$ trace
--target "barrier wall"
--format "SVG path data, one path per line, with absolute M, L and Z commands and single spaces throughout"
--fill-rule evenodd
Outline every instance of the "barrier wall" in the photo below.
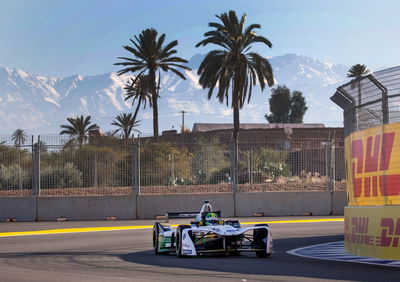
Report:
M 381 205 L 400 205 L 400 123 L 395 123 L 376 127 L 353 133 L 345 139 L 347 172 L 347 188 L 349 192 L 349 205 L 353 206 L 368 205 L 366 206 Z
M 234 199 L 232 193 L 212 193 L 208 194 L 180 194 L 158 195 L 139 195 L 137 199 L 137 219 L 154 219 L 158 215 L 163 215 L 167 212 L 198 212 L 204 200 L 209 200 L 214 208 L 220 210 L 222 217 L 230 217 L 234 216 Z
M 345 210 L 345 249 L 352 254 L 389 259 L 400 259 L 399 241 L 400 237 L 400 149 L 400 122 L 379 126 L 350 134 L 345 140 L 347 172 L 347 185 L 349 201 L 349 205 Z
M 19 221 L 35 221 L 36 217 L 36 197 L 6 197 L 4 198 L 0 198 L 0 221 L 3 222 L 7 220 L 7 218 L 15 218 Z
M 344 213 L 344 208 L 347 204 L 347 192 L 345 191 L 334 191 L 336 192 L 332 192 L 332 215 L 343 215 Z
M 346 250 L 353 254 L 364 256 L 400 260 L 400 206 L 359 206 L 345 207 L 345 246 Z
M 231 217 L 235 215 L 234 207 L 236 207 L 236 216 L 252 216 L 257 212 L 263 212 L 265 216 L 279 216 L 302 215 L 307 212 L 317 215 L 343 214 L 346 196 L 346 192 L 278 192 L 256 193 L 237 193 L 234 197 L 234 193 L 148 195 L 128 196 L 93 196 L 71 197 L 13 197 L 0 198 L 0 221 L 4 221 L 8 218 L 15 218 L 19 221 L 51 221 L 63 216 L 70 220 L 103 220 L 109 216 L 114 216 L 118 219 L 153 219 L 158 215 L 163 215 L 167 212 L 197 212 L 204 200 L 210 200 L 214 208 L 221 210 L 223 217 Z
M 87 197 L 81 196 L 83 197 L 38 197 L 38 215 L 37 217 L 39 221 L 48 221 L 55 220 L 59 217 L 65 217 L 69 220 L 103 220 L 110 216 L 114 216 L 120 219 L 136 219 L 136 196 L 99 196 Z
M 301 215 L 310 212 L 314 215 L 329 215 L 331 212 L 331 192 L 277 192 L 259 193 L 253 192 L 255 193 L 236 193 L 236 216 L 251 216 L 258 212 L 263 212 L 265 216 L 288 216 Z

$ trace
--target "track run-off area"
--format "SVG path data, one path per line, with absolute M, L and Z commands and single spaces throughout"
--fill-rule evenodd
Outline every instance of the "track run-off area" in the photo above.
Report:
M 189 281 L 295 281 L 328 280 L 387 281 L 397 281 L 400 270 L 388 267 L 344 262 L 320 260 L 290 255 L 288 251 L 307 246 L 343 240 L 343 217 L 279 217 L 267 218 L 239 218 L 242 224 L 269 223 L 272 229 L 274 240 L 274 253 L 271 257 L 260 259 L 252 253 L 246 253 L 239 256 L 203 256 L 191 258 L 178 258 L 174 255 L 154 255 L 152 249 L 152 235 L 151 230 L 154 220 L 119 221 L 33 222 L 0 223 L 0 281 Z M 185 223 L 190 220 L 173 220 L 169 222 L 174 226 Z

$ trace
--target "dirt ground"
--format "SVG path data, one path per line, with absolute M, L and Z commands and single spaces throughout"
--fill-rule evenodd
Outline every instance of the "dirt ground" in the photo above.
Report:
M 238 184 L 238 192 L 268 192 L 299 191 L 328 191 L 328 186 L 326 182 L 301 181 L 293 182 L 286 181 L 281 183 L 277 182 L 254 184 Z M 232 188 L 230 183 L 222 183 L 220 184 L 198 185 L 157 186 L 142 186 L 140 190 L 140 194 L 177 194 L 216 193 L 231 192 Z M 134 193 L 132 187 L 88 187 L 86 188 L 73 188 L 51 189 L 42 189 L 40 193 L 41 196 L 91 196 L 114 195 L 130 195 Z M 0 197 L 8 197 L 31 196 L 33 191 L 26 189 L 24 190 L 6 190 L 0 191 Z M 346 187 L 345 181 L 335 181 L 335 191 L 344 191 Z

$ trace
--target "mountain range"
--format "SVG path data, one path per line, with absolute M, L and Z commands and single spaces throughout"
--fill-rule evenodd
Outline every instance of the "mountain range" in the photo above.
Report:
M 117 114 L 124 112 L 128 113 L 134 111 L 130 101 L 124 101 L 124 86 L 129 77 L 128 75 L 119 76 L 115 73 L 85 76 L 75 75 L 64 78 L 49 77 L 33 74 L 23 70 L 7 67 L 0 67 L 0 134 L 11 134 L 15 129 L 20 128 L 31 134 L 56 134 L 60 132 L 60 125 L 66 123 L 66 118 L 81 115 L 91 115 L 94 122 L 100 126 L 101 131 L 109 131 L 115 129 L 110 124 Z M 269 58 L 275 77 L 275 84 L 285 85 L 292 90 L 301 90 L 309 107 L 303 122 L 318 123 L 323 123 L 327 126 L 342 126 L 342 111 L 328 99 L 339 85 L 347 81 L 346 76 L 349 67 L 344 65 L 329 63 L 313 58 L 292 54 L 288 54 Z M 220 104 L 215 98 L 207 99 L 207 92 L 198 83 L 197 68 L 205 55 L 197 54 L 190 59 L 188 64 L 193 71 L 185 71 L 186 80 L 182 80 L 172 73 L 162 73 L 159 106 L 159 114 L 160 130 L 179 129 L 181 124 L 181 111 L 186 111 L 185 118 L 185 126 L 191 128 L 194 123 L 232 123 L 232 110 L 224 104 Z M 242 123 L 266 123 L 264 115 L 269 113 L 268 102 L 270 95 L 269 88 L 262 92 L 257 86 L 253 91 L 251 103 L 245 105 L 240 117 Z M 139 112 L 140 125 L 139 130 L 143 133 L 152 133 L 152 110 L 147 108 Z

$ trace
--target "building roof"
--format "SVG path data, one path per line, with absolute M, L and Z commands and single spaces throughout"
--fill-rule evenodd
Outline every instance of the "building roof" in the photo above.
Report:
M 283 128 L 325 128 L 324 124 L 316 123 L 264 123 L 240 123 L 240 129 L 248 130 L 253 129 L 262 129 Z M 205 132 L 223 130 L 233 130 L 233 123 L 194 123 L 192 132 Z

